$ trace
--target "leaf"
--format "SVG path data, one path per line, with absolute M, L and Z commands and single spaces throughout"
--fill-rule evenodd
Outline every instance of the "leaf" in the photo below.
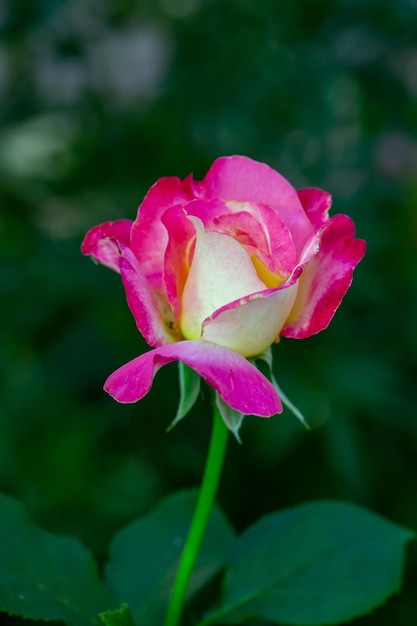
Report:
M 232 557 L 231 564 L 226 573 L 222 605 L 203 620 L 200 625 L 240 623 L 250 618 L 260 617 L 284 624 L 305 625 L 321 625 L 345 622 L 371 611 L 400 588 L 404 546 L 414 536 L 411 532 L 357 506 L 333 501 L 310 503 L 263 518 L 241 536 Z
M 22 505 L 17 501 L 0 493 L 0 610 L 32 619 L 51 620 L 61 620 L 71 626 L 86 626 L 99 623 L 97 613 L 114 605 L 114 601 L 98 577 L 96 565 L 90 553 L 75 539 L 57 536 L 42 530 L 31 521 Z
M 98 615 L 106 626 L 134 626 L 134 624 L 129 608 L 127 604 L 122 604 L 119 608 L 113 611 L 107 611 Z
M 153 511 L 122 529 L 116 536 L 110 550 L 109 562 L 106 568 L 106 577 L 117 595 L 122 601 L 128 603 L 136 623 L 150 626 L 162 624 L 182 551 L 197 500 L 197 491 L 188 491 L 167 496 Z M 204 586 L 228 561 L 234 542 L 234 533 L 221 512 L 215 507 L 212 512 L 190 584 L 189 596 Z
M 198 397 L 200 389 L 200 384 L 201 380 L 199 374 L 182 362 L 178 361 L 179 371 L 180 395 L 179 405 L 175 419 L 172 421 L 167 430 L 170 431 L 180 420 L 184 418 L 194 405 Z
M 239 431 L 245 415 L 235 410 L 225 403 L 217 392 L 215 395 L 215 401 L 218 409 L 224 421 L 229 429 L 234 435 L 238 442 L 241 443 L 241 440 L 239 435 Z

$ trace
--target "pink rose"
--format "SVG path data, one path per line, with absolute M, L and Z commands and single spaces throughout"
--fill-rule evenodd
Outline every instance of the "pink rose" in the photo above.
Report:
M 354 238 L 355 231 L 353 221 L 345 215 L 327 216 L 332 201 L 330 195 L 318 189 L 305 189 L 298 192 L 279 174 L 267 165 L 242 156 L 220 157 L 212 165 L 203 181 L 194 181 L 191 175 L 182 181 L 176 177 L 161 178 L 151 187 L 139 208 L 136 221 L 120 220 L 99 225 L 88 232 L 82 244 L 82 252 L 121 274 L 128 303 L 139 330 L 153 349 L 121 367 L 108 378 L 104 387 L 118 402 L 136 402 L 149 391 L 155 374 L 163 365 L 178 359 L 195 370 L 213 387 L 228 405 L 240 413 L 270 416 L 282 410 L 281 402 L 274 387 L 248 359 L 261 354 L 281 337 L 305 338 L 327 327 L 351 283 L 354 268 L 364 255 L 366 242 Z

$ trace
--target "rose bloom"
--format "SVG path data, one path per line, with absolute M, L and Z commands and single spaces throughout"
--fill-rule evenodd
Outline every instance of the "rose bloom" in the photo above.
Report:
M 344 215 L 328 216 L 332 196 L 319 189 L 304 189 L 297 192 L 286 179 L 267 165 L 242 156 L 221 157 L 213 163 L 203 181 L 195 181 L 191 175 L 183 180 L 176 177 L 162 177 L 150 188 L 138 210 L 135 222 L 123 219 L 98 225 L 88 232 L 82 244 L 82 252 L 121 274 L 128 304 L 141 334 L 153 349 L 121 367 L 108 378 L 105 384 L 106 391 L 119 402 L 136 402 L 150 390 L 155 373 L 164 365 L 177 359 L 192 368 L 215 389 L 228 406 L 244 414 L 270 416 L 282 410 L 281 402 L 273 385 L 248 359 L 260 355 L 281 337 L 306 338 L 327 327 L 351 283 L 354 268 L 364 255 L 366 242 L 354 238 L 355 228 L 351 219 Z

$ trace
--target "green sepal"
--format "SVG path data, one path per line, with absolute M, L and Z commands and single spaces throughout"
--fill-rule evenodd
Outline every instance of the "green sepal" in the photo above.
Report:
M 225 403 L 217 392 L 215 395 L 215 402 L 218 409 L 224 421 L 229 429 L 233 434 L 239 443 L 241 443 L 239 432 L 241 426 L 244 419 L 246 415 L 235 410 Z
M 200 389 L 200 384 L 201 380 L 199 374 L 194 370 L 182 362 L 178 360 L 179 374 L 180 400 L 175 418 L 168 427 L 167 431 L 170 431 L 180 420 L 184 418 L 194 405 L 198 397 Z
M 295 406 L 283 391 L 276 380 L 273 373 L 273 365 L 272 352 L 270 347 L 265 352 L 255 358 L 261 360 L 267 364 L 269 377 L 281 400 L 284 406 L 286 406 L 293 414 L 303 425 L 307 430 L 310 430 L 310 427 L 301 411 Z

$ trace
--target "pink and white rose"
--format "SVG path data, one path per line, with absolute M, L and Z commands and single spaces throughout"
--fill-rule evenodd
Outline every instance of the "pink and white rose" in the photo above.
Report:
M 128 304 L 141 334 L 153 349 L 121 367 L 107 379 L 104 389 L 119 402 L 136 402 L 150 390 L 155 373 L 164 365 L 177 359 L 197 371 L 218 393 L 229 406 L 243 414 L 270 416 L 282 410 L 281 402 L 274 387 L 248 359 L 260 355 L 281 337 L 306 338 L 327 327 L 351 283 L 354 268 L 364 255 L 366 242 L 356 238 L 353 221 L 345 215 L 330 216 L 331 195 L 318 189 L 304 189 L 297 192 L 282 176 L 267 165 L 242 156 L 220 157 L 212 165 L 203 181 L 195 181 L 191 175 L 182 180 L 176 177 L 161 178 L 150 188 L 138 210 L 136 221 L 120 220 L 93 227 L 82 242 L 82 252 L 121 274 Z

